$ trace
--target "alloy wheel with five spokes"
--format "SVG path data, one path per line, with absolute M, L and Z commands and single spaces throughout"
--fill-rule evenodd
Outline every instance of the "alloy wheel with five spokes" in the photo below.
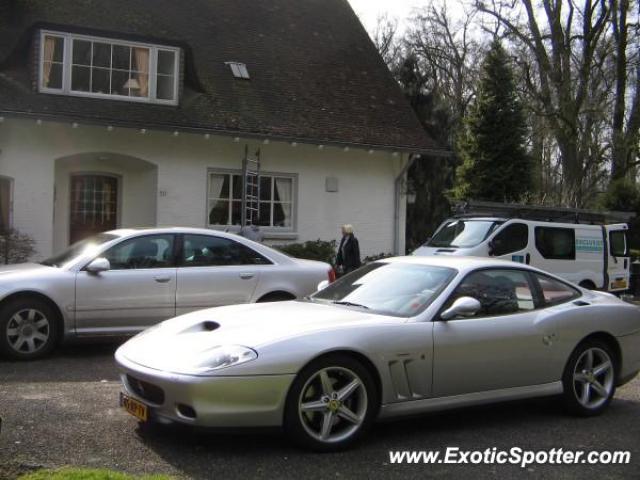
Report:
M 379 406 L 378 393 L 371 374 L 361 363 L 347 355 L 335 354 L 319 359 L 309 365 L 299 373 L 289 393 L 285 415 L 285 429 L 296 440 L 308 447 L 320 451 L 330 451 L 343 449 L 353 444 L 370 426 Z
M 565 404 L 573 413 L 584 416 L 590 416 L 599 414 L 606 408 L 614 396 L 616 384 L 616 363 L 610 347 L 606 343 L 595 340 L 585 342 L 577 347 L 569 360 L 563 379 Z
M 352 371 L 342 367 L 331 367 L 322 369 L 309 379 L 302 390 L 299 402 L 299 412 L 301 421 L 306 431 L 313 437 L 323 442 L 338 442 L 347 438 L 355 433 L 362 424 L 366 413 L 368 400 L 366 390 L 361 379 Z
M 576 364 L 574 371 L 574 392 L 580 404 L 586 408 L 592 409 L 597 408 L 607 401 L 611 394 L 614 384 L 614 370 L 613 363 L 609 355 L 602 349 L 596 347 L 585 350 L 580 356 Z

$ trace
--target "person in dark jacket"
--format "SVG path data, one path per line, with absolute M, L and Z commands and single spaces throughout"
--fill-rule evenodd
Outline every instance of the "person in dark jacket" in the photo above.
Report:
M 357 238 L 353 235 L 353 226 L 348 224 L 342 226 L 342 238 L 338 250 L 336 261 L 338 271 L 344 274 L 348 273 L 360 267 L 361 265 L 359 245 Z

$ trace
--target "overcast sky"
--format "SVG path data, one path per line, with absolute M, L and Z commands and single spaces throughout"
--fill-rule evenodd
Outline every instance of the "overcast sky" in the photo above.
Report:
M 441 4 L 447 0 L 348 0 L 354 10 L 367 30 L 372 34 L 375 30 L 379 16 L 386 14 L 390 19 L 397 18 L 399 25 L 399 30 L 402 31 L 405 27 L 407 18 L 412 14 L 415 9 L 421 9 L 432 3 Z M 447 5 L 448 11 L 455 18 L 462 18 L 463 14 L 463 8 L 460 1 L 453 2 L 450 0 Z
M 395 17 L 401 22 L 409 16 L 413 8 L 425 6 L 428 2 L 425 0 L 349 0 L 352 7 L 357 14 L 367 30 L 371 32 L 375 29 L 377 19 L 380 15 L 387 14 L 391 18 Z

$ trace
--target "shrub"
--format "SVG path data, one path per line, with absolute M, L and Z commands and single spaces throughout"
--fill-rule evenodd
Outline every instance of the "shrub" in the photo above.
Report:
M 28 235 L 22 233 L 14 229 L 9 229 L 0 232 L 0 262 L 4 264 L 11 264 L 27 262 L 36 252 L 34 247 L 35 241 Z
M 371 255 L 364 258 L 362 263 L 365 264 L 379 260 L 386 258 L 388 258 L 394 256 L 392 253 L 378 253 L 380 254 Z
M 325 241 L 319 239 L 314 241 L 309 241 L 302 243 L 294 243 L 280 246 L 276 246 L 277 249 L 293 257 L 304 259 L 315 260 L 325 262 L 334 266 L 335 262 L 337 242 L 335 240 Z

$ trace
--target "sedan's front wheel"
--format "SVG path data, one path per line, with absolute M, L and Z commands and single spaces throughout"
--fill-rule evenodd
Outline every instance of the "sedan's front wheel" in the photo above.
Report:
M 32 360 L 46 355 L 54 348 L 58 337 L 58 330 L 56 320 L 56 312 L 46 303 L 38 299 L 17 299 L 6 304 L 0 309 L 0 353 L 9 358 L 19 360 Z
M 615 392 L 616 364 L 610 348 L 606 343 L 598 341 L 587 341 L 578 346 L 571 356 L 569 360 L 563 376 L 564 398 L 566 406 L 571 413 L 583 416 L 591 416 L 600 414 L 610 404 Z
M 294 441 L 316 451 L 333 451 L 348 448 L 364 434 L 373 422 L 379 406 L 379 396 L 371 373 L 358 361 L 346 355 L 336 354 L 318 359 L 303 369 L 296 378 L 288 395 L 285 416 L 285 430 Z

